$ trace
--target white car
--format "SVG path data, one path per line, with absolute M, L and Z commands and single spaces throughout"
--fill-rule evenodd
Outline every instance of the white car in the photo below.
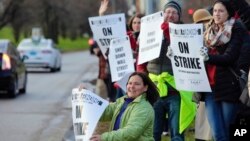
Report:
M 40 40 L 36 41 L 35 41 L 30 38 L 26 39 L 23 39 L 19 44 L 17 48 L 17 49 L 20 53 L 21 56 L 25 58 L 24 61 L 25 64 L 27 68 L 49 68 L 51 72 L 60 71 L 61 69 L 62 61 L 61 56 L 61 52 L 56 48 L 56 44 L 50 39 L 41 38 Z

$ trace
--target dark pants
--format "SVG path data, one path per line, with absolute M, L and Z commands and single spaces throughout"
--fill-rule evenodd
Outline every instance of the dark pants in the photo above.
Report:
M 174 95 L 170 95 L 166 97 L 158 99 L 154 105 L 155 114 L 154 131 L 154 137 L 155 141 L 161 141 L 161 137 L 164 127 L 164 121 L 166 118 L 166 114 L 168 114 L 168 121 L 170 129 L 171 139 L 171 141 L 184 141 L 184 133 L 180 134 L 179 131 L 179 124 L 180 106 L 180 100 L 181 102 L 180 95 L 178 94 Z

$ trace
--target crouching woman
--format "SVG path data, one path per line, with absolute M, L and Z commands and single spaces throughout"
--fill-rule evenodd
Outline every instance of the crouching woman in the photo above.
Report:
M 149 141 L 154 141 L 153 134 L 154 111 L 152 106 L 159 96 L 158 91 L 156 87 L 153 82 L 149 79 L 147 75 L 139 72 L 135 72 L 130 75 L 127 84 L 127 88 L 126 86 L 127 91 L 126 95 L 118 99 L 114 103 L 110 103 L 108 107 L 105 110 L 100 120 L 101 121 L 110 121 L 110 127 L 109 132 L 106 132 L 100 135 L 93 135 L 90 139 L 90 141 Z

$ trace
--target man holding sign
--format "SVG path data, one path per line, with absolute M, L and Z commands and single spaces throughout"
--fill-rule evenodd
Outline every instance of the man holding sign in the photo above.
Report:
M 177 23 L 175 24 L 181 23 L 180 19 L 181 13 L 181 8 L 179 4 L 174 1 L 170 1 L 165 5 L 163 10 L 164 14 L 164 23 L 160 26 L 163 30 L 164 36 L 159 57 L 153 60 L 148 62 L 147 66 L 147 70 L 149 73 L 149 77 L 156 83 L 160 93 L 160 97 L 157 101 L 154 106 L 155 113 L 154 132 L 154 137 L 156 141 L 161 141 L 161 136 L 163 129 L 164 123 L 164 119 L 168 116 L 169 123 L 171 135 L 171 140 L 175 140 L 184 141 L 184 131 L 192 121 L 195 115 L 195 105 L 192 104 L 191 99 L 192 93 L 180 92 L 176 90 L 171 63 L 170 59 L 166 57 L 167 50 L 170 43 L 169 29 L 168 22 Z M 190 97 L 190 102 L 189 100 Z

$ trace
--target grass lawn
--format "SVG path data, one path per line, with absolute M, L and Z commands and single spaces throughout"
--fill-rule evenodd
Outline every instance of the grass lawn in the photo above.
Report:
M 80 37 L 75 40 L 72 40 L 68 38 L 65 38 L 59 37 L 59 43 L 57 44 L 58 48 L 62 51 L 60 52 L 67 52 L 83 50 L 87 50 L 89 47 L 88 43 L 88 39 L 86 38 L 84 38 Z M 5 27 L 0 30 L 0 38 L 3 39 L 8 39 L 12 41 L 13 41 L 13 43 L 17 46 L 19 42 L 21 41 L 21 39 L 25 38 L 22 34 L 20 38 L 20 41 L 17 42 L 15 42 L 12 32 L 12 29 L 8 27 Z
M 75 40 L 71 40 L 68 38 L 64 38 L 60 37 L 59 40 L 58 48 L 63 52 L 69 52 L 74 51 L 85 50 L 89 49 L 88 40 L 87 38 L 78 38 Z

